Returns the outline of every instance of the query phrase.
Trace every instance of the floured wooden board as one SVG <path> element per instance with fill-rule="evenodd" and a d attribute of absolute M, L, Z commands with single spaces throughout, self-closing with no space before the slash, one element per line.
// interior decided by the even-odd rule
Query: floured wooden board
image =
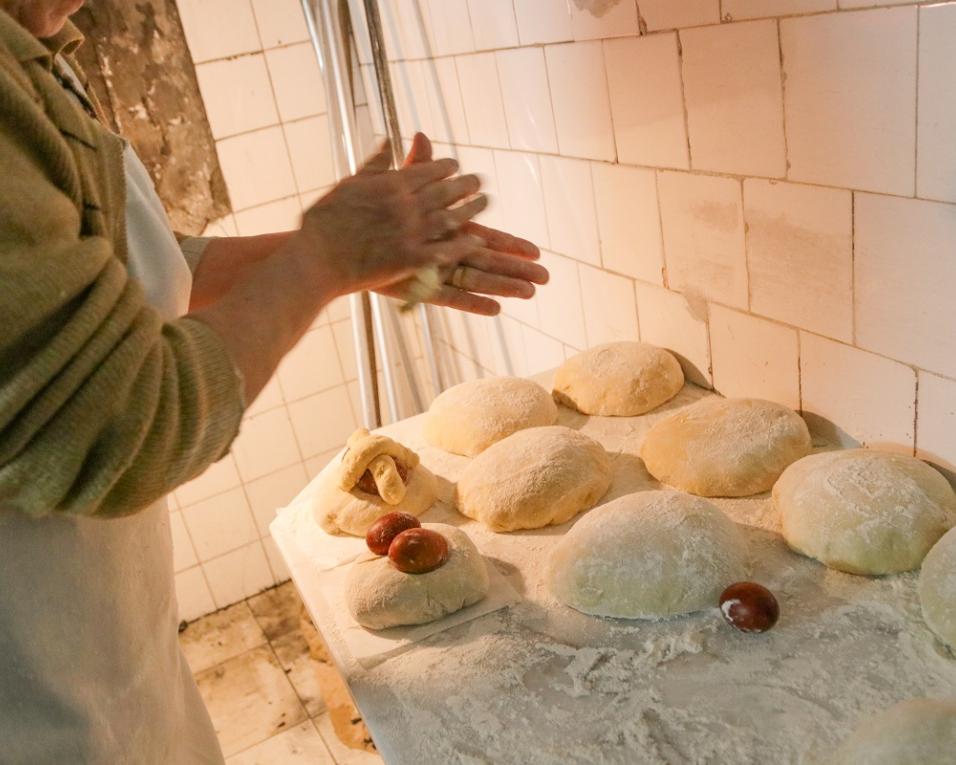
<path fill-rule="evenodd" d="M 516 605 L 436 634 L 369 671 L 351 659 L 327 607 L 304 590 L 303 596 L 389 765 L 432 763 L 555 765 L 626 765 L 659 764 L 754 765 L 822 762 L 861 718 L 911 696 L 956 697 L 956 658 L 922 623 L 916 589 L 917 573 L 883 578 L 858 577 L 833 571 L 789 551 L 779 535 L 779 521 L 768 496 L 713 501 L 743 528 L 753 564 L 752 578 L 773 589 L 783 613 L 774 631 L 752 636 L 730 629 L 715 609 L 658 623 L 588 617 L 553 602 L 542 581 L 549 548 L 572 525 L 498 535 L 448 509 L 454 482 L 468 460 L 424 446 L 418 417 L 382 429 L 420 453 L 423 463 L 439 476 L 445 507 L 422 518 L 461 525 L 524 599 Z M 611 454 L 615 479 L 603 502 L 633 491 L 658 487 L 637 455 L 645 432 L 657 419 L 708 394 L 689 385 L 676 399 L 650 415 L 633 418 L 587 417 L 562 408 L 559 421 L 599 440 Z"/>

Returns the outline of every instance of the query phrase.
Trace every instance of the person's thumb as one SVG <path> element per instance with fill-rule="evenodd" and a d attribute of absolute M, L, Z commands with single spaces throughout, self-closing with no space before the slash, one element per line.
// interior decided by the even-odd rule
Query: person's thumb
<path fill-rule="evenodd" d="M 387 171 L 391 168 L 392 158 L 391 143 L 389 139 L 385 139 L 382 144 L 377 153 L 367 160 L 358 170 L 356 175 L 376 175 Z"/>
<path fill-rule="evenodd" d="M 432 157 L 432 145 L 429 139 L 424 133 L 418 132 L 414 136 L 410 150 L 404 161 L 404 167 L 417 163 L 431 161 Z"/>

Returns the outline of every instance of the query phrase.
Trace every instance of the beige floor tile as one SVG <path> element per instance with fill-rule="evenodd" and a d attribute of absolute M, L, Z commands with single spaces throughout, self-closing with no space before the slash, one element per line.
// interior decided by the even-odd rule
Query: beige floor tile
<path fill-rule="evenodd" d="M 307 721 L 292 729 L 281 733 L 247 750 L 228 758 L 227 765 L 336 765 L 318 732 L 310 722 Z"/>
<path fill-rule="evenodd" d="M 268 590 L 248 599 L 249 608 L 264 632 L 267 638 L 271 641 L 289 632 L 299 628 L 300 616 L 303 606 L 293 583 L 290 581 Z"/>
<path fill-rule="evenodd" d="M 180 644 L 194 675 L 232 658 L 266 642 L 266 637 L 253 616 L 248 606 L 243 602 L 204 617 L 189 625 L 180 635 Z"/>
<path fill-rule="evenodd" d="M 340 740 L 336 734 L 329 713 L 324 713 L 311 720 L 318 730 L 338 765 L 384 765 L 384 761 L 379 754 L 360 749 L 350 748 Z"/>
<path fill-rule="evenodd" d="M 304 721 L 307 714 L 269 646 L 262 645 L 196 675 L 196 680 L 215 727 L 223 752 L 227 757 L 240 752 Z"/>
<path fill-rule="evenodd" d="M 326 709 L 317 674 L 317 664 L 310 656 L 308 643 L 302 631 L 296 630 L 276 638 L 272 645 L 280 664 L 286 673 L 296 692 L 305 707 L 309 717 L 315 717 Z"/>

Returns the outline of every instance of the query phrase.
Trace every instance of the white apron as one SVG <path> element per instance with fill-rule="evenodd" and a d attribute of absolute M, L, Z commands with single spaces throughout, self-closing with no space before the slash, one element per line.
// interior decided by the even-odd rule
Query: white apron
<path fill-rule="evenodd" d="M 223 761 L 212 725 L 179 647 L 168 508 L 164 499 L 134 516 L 112 520 L 59 516 L 36 519 L 0 510 L 0 765 L 220 765 Z M 168 320 L 186 313 L 192 278 L 147 173 L 131 149 L 126 147 L 126 163 L 129 271 L 143 283 L 150 303 Z"/>

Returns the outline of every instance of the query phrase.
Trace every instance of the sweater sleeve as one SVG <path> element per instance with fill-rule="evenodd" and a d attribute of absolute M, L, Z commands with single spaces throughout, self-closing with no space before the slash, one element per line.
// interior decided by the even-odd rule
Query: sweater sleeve
<path fill-rule="evenodd" d="M 23 132 L 0 109 L 0 510 L 16 510 L 36 517 L 55 512 L 111 517 L 134 513 L 191 478 L 225 454 L 237 432 L 243 409 L 241 380 L 221 339 L 209 326 L 189 317 L 163 324 L 104 237 L 82 235 L 82 219 L 73 200 L 51 179 L 49 165 Z"/>

